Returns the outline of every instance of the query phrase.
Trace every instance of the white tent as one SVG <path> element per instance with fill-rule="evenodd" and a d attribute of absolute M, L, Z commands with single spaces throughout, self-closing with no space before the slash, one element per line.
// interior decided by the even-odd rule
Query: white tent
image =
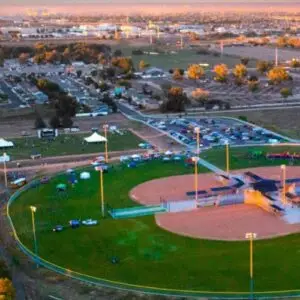
<path fill-rule="evenodd" d="M 12 146 L 14 146 L 13 142 L 9 141 L 4 140 L 6 139 L 0 138 L 0 148 L 14 147 Z"/>
<path fill-rule="evenodd" d="M 102 136 L 95 132 L 92 135 L 84 139 L 86 142 L 90 143 L 105 142 L 107 141 L 105 137 Z"/>
<path fill-rule="evenodd" d="M 90 179 L 91 176 L 89 172 L 84 172 L 80 173 L 80 179 Z"/>

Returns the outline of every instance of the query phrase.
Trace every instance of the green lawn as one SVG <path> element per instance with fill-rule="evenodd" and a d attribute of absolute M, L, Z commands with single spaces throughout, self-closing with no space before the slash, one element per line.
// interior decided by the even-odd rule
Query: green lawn
<path fill-rule="evenodd" d="M 184 237 L 162 230 L 156 225 L 152 216 L 120 220 L 105 219 L 97 226 L 88 228 L 84 227 L 75 230 L 67 229 L 59 234 L 50 231 L 55 224 L 65 224 L 72 218 L 93 218 L 100 219 L 100 204 L 98 192 L 99 175 L 93 170 L 91 180 L 79 182 L 74 188 L 69 187 L 65 194 L 59 195 L 55 190 L 56 183 L 67 182 L 67 175 L 60 175 L 47 184 L 28 190 L 11 206 L 10 213 L 20 238 L 31 250 L 33 245 L 29 205 L 37 206 L 36 219 L 39 254 L 43 258 L 72 270 L 112 280 L 155 287 L 191 290 L 218 291 L 248 291 L 249 245 L 245 242 L 232 242 L 210 241 Z M 255 242 L 255 291 L 290 289 L 300 288 L 299 277 L 300 234 L 279 238 Z M 156 178 L 179 174 L 191 173 L 192 169 L 187 168 L 181 163 L 171 163 L 151 162 L 132 169 L 116 166 L 112 172 L 104 175 L 106 200 L 113 208 L 119 208 L 137 205 L 129 199 L 128 192 L 138 184 Z M 114 266 L 110 261 L 113 255 L 120 257 L 120 263 Z M 200 166 L 200 172 L 207 172 Z"/>
<path fill-rule="evenodd" d="M 15 147 L 7 150 L 7 154 L 12 156 L 13 159 L 21 159 L 30 158 L 30 155 L 34 153 L 40 153 L 42 157 L 53 156 L 77 154 L 98 153 L 104 151 L 104 143 L 98 144 L 87 144 L 83 139 L 91 134 L 87 133 L 85 134 L 64 134 L 60 135 L 53 141 L 43 140 L 36 137 L 30 137 L 14 139 L 13 140 Z M 108 134 L 108 143 L 109 151 L 127 150 L 132 149 L 137 149 L 139 144 L 142 140 L 135 135 L 128 131 L 124 135 L 112 134 Z"/>
<path fill-rule="evenodd" d="M 118 49 L 122 51 L 124 55 L 128 56 L 132 56 L 133 61 L 136 68 L 138 68 L 139 63 L 142 59 L 152 66 L 168 70 L 172 68 L 182 68 L 186 69 L 190 64 L 199 63 L 209 63 L 211 67 L 217 64 L 223 63 L 227 64 L 230 68 L 234 67 L 236 64 L 240 63 L 240 58 L 226 55 L 222 56 L 215 56 L 211 54 L 207 55 L 197 54 L 197 50 L 186 50 L 188 49 L 181 50 L 177 50 L 178 54 L 171 54 L 149 55 L 132 55 L 132 49 L 141 49 L 145 51 L 155 51 L 155 48 L 147 47 L 138 47 L 118 46 L 113 49 Z M 255 60 L 250 60 L 249 67 L 255 67 Z"/>
<path fill-rule="evenodd" d="M 266 159 L 265 154 L 268 153 L 282 153 L 280 152 L 300 153 L 300 146 L 278 146 L 274 147 L 270 146 L 252 146 L 250 147 L 234 147 L 230 148 L 230 169 L 236 169 L 257 167 L 264 166 L 279 166 L 283 164 L 289 164 L 289 160 L 270 160 Z M 201 157 L 214 164 L 222 169 L 226 168 L 226 158 L 225 146 L 221 147 L 214 148 L 202 153 Z M 249 158 L 250 153 L 257 150 L 262 151 L 264 155 L 258 158 Z M 300 160 L 295 160 L 292 165 L 300 165 Z"/>

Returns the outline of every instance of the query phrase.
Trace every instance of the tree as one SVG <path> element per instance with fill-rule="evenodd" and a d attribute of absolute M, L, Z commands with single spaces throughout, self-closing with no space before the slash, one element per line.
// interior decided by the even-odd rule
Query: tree
<path fill-rule="evenodd" d="M 56 115 L 54 115 L 50 120 L 49 125 L 52 127 L 50 128 L 56 129 L 60 127 L 60 120 L 58 116 Z"/>
<path fill-rule="evenodd" d="M 40 115 L 37 115 L 35 121 L 35 128 L 38 129 L 46 128 L 46 125 L 44 121 Z"/>
<path fill-rule="evenodd" d="M 215 76 L 216 75 L 214 79 L 219 82 L 226 82 L 228 77 L 228 72 L 229 74 L 228 68 L 226 64 L 219 64 L 214 67 Z"/>
<path fill-rule="evenodd" d="M 27 53 L 21 53 L 18 58 L 20 64 L 25 64 L 27 62 L 29 58 L 29 54 Z"/>
<path fill-rule="evenodd" d="M 290 61 L 290 66 L 293 68 L 299 68 L 300 66 L 300 60 L 294 59 L 292 59 L 291 63 Z"/>
<path fill-rule="evenodd" d="M 161 107 L 161 111 L 164 112 L 181 112 L 185 110 L 185 105 L 189 102 L 187 97 L 182 88 L 180 87 L 173 87 L 168 91 L 168 95 L 166 100 L 162 103 Z"/>
<path fill-rule="evenodd" d="M 142 59 L 139 63 L 139 68 L 141 71 L 149 67 L 150 65 L 151 64 L 147 63 L 143 60 Z"/>
<path fill-rule="evenodd" d="M 242 57 L 241 60 L 241 64 L 245 65 L 246 67 L 248 64 L 250 59 L 247 57 Z"/>
<path fill-rule="evenodd" d="M 66 94 L 61 94 L 59 95 L 58 95 L 57 99 L 54 104 L 54 108 L 55 106 L 57 116 L 62 118 L 66 116 L 72 117 L 75 116 L 78 106 L 78 102 L 74 99 Z"/>
<path fill-rule="evenodd" d="M 62 119 L 62 123 L 61 123 L 63 128 L 71 128 L 73 125 L 73 120 L 67 115 L 65 115 Z"/>
<path fill-rule="evenodd" d="M 203 68 L 197 64 L 193 64 L 189 66 L 187 70 L 187 75 L 189 79 L 197 80 L 198 79 L 202 78 L 205 74 L 205 72 Z"/>
<path fill-rule="evenodd" d="M 0 291 L 1 299 L 8 300 L 16 299 L 15 298 L 15 290 L 11 281 L 7 278 L 0 278 Z"/>
<path fill-rule="evenodd" d="M 287 71 L 282 67 L 274 67 L 274 68 L 270 70 L 267 74 L 267 77 L 271 83 L 278 84 L 284 81 L 290 80 L 289 79 L 290 77 Z"/>
<path fill-rule="evenodd" d="M 286 99 L 287 98 L 293 94 L 291 89 L 289 88 L 282 88 L 280 91 L 281 96 Z"/>
<path fill-rule="evenodd" d="M 203 102 L 208 100 L 209 96 L 209 91 L 199 88 L 198 88 L 194 90 L 191 95 L 192 95 L 193 99 L 199 102 L 200 102 L 204 103 Z"/>
<path fill-rule="evenodd" d="M 247 74 L 247 69 L 245 65 L 243 64 L 238 64 L 234 67 L 233 72 L 233 74 L 236 78 L 241 79 L 245 78 Z"/>
<path fill-rule="evenodd" d="M 287 37 L 283 36 L 281 37 L 279 37 L 276 42 L 277 46 L 280 47 L 286 47 L 288 43 L 288 41 Z"/>
<path fill-rule="evenodd" d="M 113 57 L 111 61 L 112 65 L 119 68 L 124 72 L 122 73 L 127 73 L 133 69 L 133 63 L 131 58 L 129 57 Z"/>
<path fill-rule="evenodd" d="M 180 69 L 178 69 L 178 68 L 174 70 L 173 75 L 173 79 L 176 80 L 182 80 L 183 79 L 183 75 L 181 74 Z"/>
<path fill-rule="evenodd" d="M 256 67 L 257 71 L 261 73 L 262 74 L 264 74 L 266 72 L 271 68 L 272 64 L 270 62 L 266 61 L 258 61 L 256 65 Z"/>

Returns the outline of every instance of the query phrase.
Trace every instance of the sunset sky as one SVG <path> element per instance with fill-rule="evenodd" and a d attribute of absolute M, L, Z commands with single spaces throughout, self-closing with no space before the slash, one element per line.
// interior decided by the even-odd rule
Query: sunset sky
<path fill-rule="evenodd" d="M 152 13 L 156 14 L 169 12 L 178 13 L 185 11 L 207 11 L 207 12 L 219 10 L 223 12 L 231 10 L 242 11 L 263 11 L 272 8 L 271 10 L 296 12 L 300 12 L 300 0 L 214 0 L 0 0 L 0 15 L 11 15 L 25 12 L 29 9 L 45 8 L 52 13 L 91 14 L 103 13 L 116 14 L 120 13 L 129 15 L 138 12 Z"/>

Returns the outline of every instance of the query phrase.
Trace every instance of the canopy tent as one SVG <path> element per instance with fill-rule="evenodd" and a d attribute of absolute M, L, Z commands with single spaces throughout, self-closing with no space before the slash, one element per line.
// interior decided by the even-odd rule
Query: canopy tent
<path fill-rule="evenodd" d="M 86 138 L 84 138 L 85 141 L 89 143 L 105 142 L 108 140 L 104 137 L 95 132 L 92 135 Z"/>
<path fill-rule="evenodd" d="M 56 185 L 56 189 L 59 191 L 65 191 L 67 187 L 66 184 L 61 183 Z"/>
<path fill-rule="evenodd" d="M 10 141 L 6 141 L 5 139 L 1 138 L 0 139 L 0 148 L 4 148 L 13 147 L 14 145 L 14 143 Z"/>
<path fill-rule="evenodd" d="M 80 173 L 80 179 L 90 179 L 91 176 L 89 172 L 84 172 Z"/>

